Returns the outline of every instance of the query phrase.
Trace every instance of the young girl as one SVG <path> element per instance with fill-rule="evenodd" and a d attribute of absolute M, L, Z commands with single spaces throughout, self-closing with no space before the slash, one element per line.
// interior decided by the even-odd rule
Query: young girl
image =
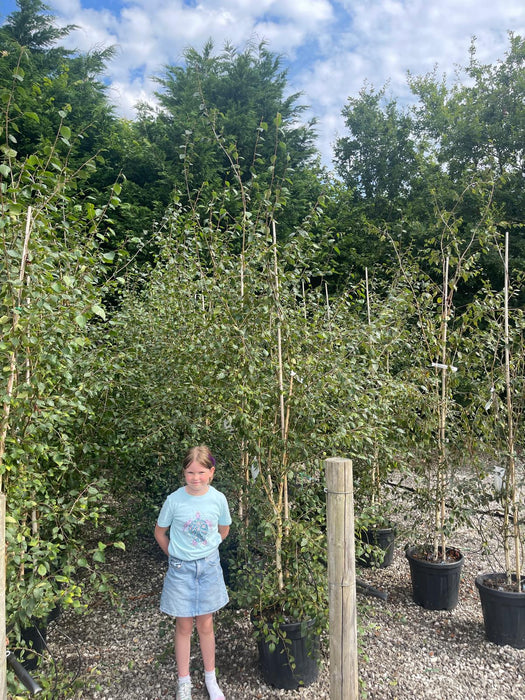
<path fill-rule="evenodd" d="M 178 671 L 177 700 L 191 700 L 190 664 L 190 642 L 195 618 L 204 665 L 206 686 L 211 700 L 224 700 L 224 696 L 217 683 L 215 672 L 215 641 L 213 623 L 213 613 L 226 605 L 229 599 L 224 582 L 219 556 L 218 547 L 228 534 L 231 519 L 226 497 L 211 485 L 215 469 L 215 461 L 206 445 L 190 448 L 183 462 L 183 473 L 186 484 L 168 496 L 160 512 L 155 529 L 155 538 L 162 550 L 169 558 L 169 567 L 165 578 L 160 605 L 161 611 L 176 618 L 175 639 L 175 653 Z"/>

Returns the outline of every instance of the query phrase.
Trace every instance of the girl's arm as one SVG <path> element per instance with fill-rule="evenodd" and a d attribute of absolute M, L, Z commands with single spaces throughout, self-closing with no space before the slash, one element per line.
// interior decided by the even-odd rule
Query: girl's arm
<path fill-rule="evenodd" d="M 169 527 L 161 527 L 157 524 L 155 527 L 154 535 L 157 542 L 164 553 L 169 557 L 169 553 L 168 549 L 170 540 L 168 535 Z"/>
<path fill-rule="evenodd" d="M 221 536 L 223 542 L 228 535 L 229 534 L 230 526 L 220 525 L 218 525 L 218 531 Z"/>

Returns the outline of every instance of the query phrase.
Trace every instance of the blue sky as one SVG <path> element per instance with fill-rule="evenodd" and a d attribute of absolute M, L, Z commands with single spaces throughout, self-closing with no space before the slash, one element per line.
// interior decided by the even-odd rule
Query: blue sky
<path fill-rule="evenodd" d="M 106 79 L 111 88 L 109 95 L 119 114 L 133 119 L 135 103 L 140 100 L 151 100 L 156 87 L 151 78 L 161 73 L 164 65 L 181 63 L 184 50 L 190 46 L 199 50 L 210 37 L 219 51 L 227 40 L 242 50 L 249 40 L 265 40 L 270 50 L 283 55 L 289 72 L 290 91 L 303 91 L 302 103 L 312 106 L 309 115 L 318 118 L 319 145 L 325 165 L 331 163 L 333 141 L 346 133 L 340 112 L 349 96 L 356 96 L 365 82 L 379 89 L 388 82 L 388 94 L 400 101 L 408 100 L 407 71 L 419 75 L 436 69 L 453 78 L 456 65 L 465 65 L 472 37 L 477 37 L 477 59 L 489 63 L 503 57 L 507 49 L 509 30 L 525 37 L 525 2 L 521 0 L 302 0 L 46 0 L 58 24 L 76 24 L 80 28 L 68 37 L 67 47 L 84 51 L 115 44 L 118 52 L 108 68 Z M 0 24 L 16 7 L 16 0 L 0 0 Z"/>

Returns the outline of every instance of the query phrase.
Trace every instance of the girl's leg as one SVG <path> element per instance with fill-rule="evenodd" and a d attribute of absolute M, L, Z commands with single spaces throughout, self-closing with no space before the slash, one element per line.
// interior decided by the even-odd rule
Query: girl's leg
<path fill-rule="evenodd" d="M 189 666 L 190 662 L 190 657 L 191 639 L 193 628 L 193 617 L 176 617 L 175 642 L 175 654 L 178 672 L 178 677 L 185 677 L 189 676 L 190 672 Z"/>
<path fill-rule="evenodd" d="M 196 617 L 196 625 L 199 636 L 200 645 L 205 671 L 213 671 L 215 668 L 215 640 L 213 624 L 213 614 L 200 615 Z"/>
<path fill-rule="evenodd" d="M 209 614 L 196 617 L 196 624 L 199 637 L 201 650 L 205 671 L 205 683 L 211 700 L 224 700 L 224 696 L 217 683 L 215 672 L 215 640 L 213 624 L 213 615 Z"/>

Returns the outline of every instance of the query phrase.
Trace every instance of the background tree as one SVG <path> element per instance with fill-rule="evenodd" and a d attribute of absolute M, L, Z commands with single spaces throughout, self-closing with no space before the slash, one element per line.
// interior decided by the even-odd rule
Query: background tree
<path fill-rule="evenodd" d="M 82 134 L 94 118 L 102 118 L 101 106 L 110 111 L 105 99 L 103 86 L 95 80 L 113 51 L 96 52 L 93 56 L 75 57 L 73 52 L 65 49 L 57 43 L 76 28 L 75 24 L 59 28 L 55 24 L 55 16 L 49 13 L 49 7 L 39 0 L 16 0 L 19 10 L 12 13 L 0 29 L 0 36 L 6 52 L 0 64 L 0 79 L 5 94 L 10 94 L 13 77 L 13 69 L 17 68 L 14 101 L 20 111 L 18 115 L 12 109 L 10 115 L 11 120 L 10 135 L 17 138 L 17 150 L 21 156 L 30 153 L 44 140 L 53 143 L 60 123 L 59 110 L 71 111 L 70 124 L 76 133 Z M 79 162 L 89 150 L 90 144 L 82 143 L 85 152 L 79 156 Z M 100 131 L 97 123 L 96 135 L 102 133 L 104 128 Z M 75 147 L 80 148 L 80 140 Z"/>
<path fill-rule="evenodd" d="M 382 242 L 381 231 L 385 226 L 395 226 L 401 232 L 404 228 L 404 222 L 413 216 L 411 209 L 415 200 L 422 196 L 421 190 L 425 182 L 423 173 L 427 167 L 421 155 L 422 145 L 415 137 L 414 121 L 409 109 L 401 109 L 394 98 L 386 100 L 386 87 L 378 91 L 366 85 L 355 98 L 349 97 L 342 112 L 349 135 L 336 139 L 334 162 L 344 185 L 333 189 L 328 208 L 340 252 L 334 263 L 338 274 L 346 275 L 351 270 L 362 279 L 365 268 L 389 261 L 391 250 Z M 425 200 L 429 201 L 427 189 Z"/>
<path fill-rule="evenodd" d="M 410 80 L 411 89 L 418 99 L 415 115 L 418 132 L 432 147 L 432 151 L 440 169 L 446 172 L 453 183 L 463 182 L 473 173 L 478 175 L 488 171 L 494 174 L 494 205 L 500 209 L 502 219 L 512 226 L 523 224 L 524 197 L 523 178 L 525 167 L 523 145 L 525 138 L 525 39 L 510 33 L 508 50 L 502 60 L 492 64 L 482 64 L 477 60 L 475 41 L 471 46 L 469 63 L 458 76 L 454 84 L 448 88 L 444 78 L 438 79 L 435 73 Z M 510 262 L 511 270 L 523 270 L 524 264 L 525 242 L 523 234 L 516 229 L 513 235 Z M 500 263 L 493 255 L 484 259 L 496 287 L 500 288 L 503 283 Z M 466 209 L 465 218 L 470 215 Z"/>
<path fill-rule="evenodd" d="M 390 218 L 389 210 L 395 210 L 400 203 L 406 200 L 412 189 L 413 182 L 418 174 L 418 146 L 414 139 L 412 118 L 407 110 L 401 110 L 394 99 L 385 101 L 386 88 L 377 92 L 372 88 L 363 88 L 357 98 L 350 97 L 342 111 L 350 136 L 339 138 L 335 145 L 335 161 L 337 170 L 347 186 L 353 193 L 356 200 L 366 200 L 374 203 L 379 214 Z"/>
<path fill-rule="evenodd" d="M 112 105 L 108 101 L 106 87 L 99 77 L 114 54 L 113 47 L 84 54 L 65 50 L 58 44 L 75 26 L 56 28 L 53 15 L 48 14 L 47 6 L 38 0 L 19 0 L 19 12 L 12 13 L 0 30 L 2 45 L 6 48 L 0 57 L 0 93 L 5 111 L 7 128 L 2 131 L 6 149 L 14 149 L 19 160 L 37 153 L 52 152 L 67 160 L 67 164 L 72 170 L 77 169 L 76 181 L 82 184 L 77 193 L 78 199 L 89 200 L 94 207 L 104 209 L 113 184 L 121 177 L 123 165 L 119 149 L 124 138 L 127 144 L 122 147 L 125 152 L 134 153 L 126 147 L 132 142 L 126 123 L 115 118 Z M 126 219 L 125 213 L 112 222 L 122 241 L 132 238 L 138 230 L 143 236 L 143 217 L 133 216 Z M 128 244 L 128 253 L 137 254 L 137 244 Z M 152 215 L 148 214 L 147 227 L 151 228 Z M 142 152 L 141 148 L 134 148 L 135 152 Z"/>
<path fill-rule="evenodd" d="M 5 33 L 21 46 L 41 54 L 43 58 L 49 59 L 50 55 L 48 51 L 53 46 L 61 39 L 67 36 L 72 30 L 77 28 L 76 24 L 63 27 L 57 27 L 54 22 L 55 16 L 51 14 L 50 7 L 41 0 L 17 0 L 18 10 L 10 14 L 2 28 Z M 69 53 L 59 47 L 53 54 L 63 55 Z"/>
<path fill-rule="evenodd" d="M 417 102 L 413 107 L 400 109 L 395 99 L 387 99 L 384 89 L 380 91 L 364 87 L 357 98 L 349 98 L 343 112 L 349 135 L 336 140 L 334 163 L 349 192 L 336 191 L 336 198 L 343 206 L 334 208 L 332 224 L 341 254 L 334 262 L 337 269 L 351 269 L 354 255 L 357 263 L 384 261 L 387 253 L 379 241 L 377 232 L 384 226 L 396 228 L 395 236 L 407 246 L 425 247 L 436 207 L 442 210 L 454 209 L 463 222 L 463 235 L 477 218 L 487 190 L 469 186 L 481 179 L 493 182 L 492 192 L 493 204 L 500 212 L 500 218 L 512 225 L 522 223 L 523 197 L 524 79 L 524 41 L 511 33 L 509 49 L 504 60 L 494 64 L 482 65 L 476 59 L 474 42 L 471 49 L 470 61 L 451 85 L 446 76 L 438 79 L 435 72 L 421 77 L 409 76 L 409 84 Z M 501 286 L 501 267 L 493 254 L 485 251 L 483 264 L 497 286 Z M 511 268 L 523 268 L 523 235 L 514 235 Z M 468 291 L 471 296 L 478 290 L 474 284 Z"/>
<path fill-rule="evenodd" d="M 306 106 L 298 104 L 299 92 L 285 97 L 288 76 L 281 66 L 281 57 L 270 52 L 263 43 L 256 46 L 249 44 L 242 53 L 229 44 L 218 54 L 213 53 L 213 44 L 210 40 L 200 54 L 192 48 L 185 52 L 185 66 L 169 66 L 157 80 L 162 89 L 157 95 L 162 109 L 151 115 L 152 121 L 141 119 L 140 126 L 143 134 L 163 152 L 174 183 L 190 194 L 202 191 L 211 192 L 231 177 L 231 164 L 234 163 L 244 183 L 253 179 L 252 196 L 264 197 L 264 192 L 277 182 L 290 193 L 280 220 L 280 235 L 284 235 L 288 228 L 305 216 L 319 196 L 320 185 L 315 175 L 319 173 L 316 157 L 314 121 L 303 123 L 302 118 Z"/>

